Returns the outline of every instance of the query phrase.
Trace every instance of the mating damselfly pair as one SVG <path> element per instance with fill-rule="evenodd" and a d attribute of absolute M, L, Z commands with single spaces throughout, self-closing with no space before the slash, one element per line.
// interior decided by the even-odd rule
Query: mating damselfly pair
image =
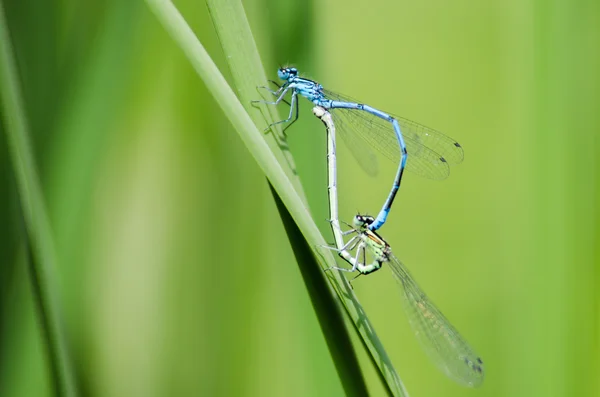
<path fill-rule="evenodd" d="M 269 90 L 277 99 L 273 101 L 260 101 L 269 104 L 278 105 L 291 92 L 289 117 L 273 124 L 292 123 L 298 119 L 298 95 L 304 96 L 316 105 L 313 111 L 325 124 L 328 136 L 328 185 L 331 223 L 336 247 L 327 247 L 339 253 L 340 257 L 350 264 L 351 268 L 335 267 L 334 269 L 350 272 L 358 271 L 359 275 L 373 273 L 387 263 L 403 291 L 402 300 L 409 322 L 422 346 L 434 363 L 449 377 L 466 386 L 478 386 L 483 381 L 484 373 L 483 361 L 418 286 L 404 265 L 393 254 L 389 244 L 376 232 L 386 221 L 401 181 L 405 168 L 432 179 L 445 179 L 449 173 L 449 165 L 461 162 L 463 158 L 463 148 L 455 141 L 439 132 L 406 119 L 394 116 L 341 95 L 330 92 L 314 81 L 300 77 L 296 68 L 279 68 L 278 77 L 285 82 L 276 90 Z M 359 214 L 354 217 L 351 229 L 342 233 L 338 218 L 337 176 L 335 133 L 336 129 L 340 130 L 354 156 L 367 172 L 376 170 L 375 157 L 364 143 L 368 143 L 399 164 L 391 190 L 381 210 L 376 218 Z M 344 236 L 351 236 L 348 242 L 344 242 Z"/>

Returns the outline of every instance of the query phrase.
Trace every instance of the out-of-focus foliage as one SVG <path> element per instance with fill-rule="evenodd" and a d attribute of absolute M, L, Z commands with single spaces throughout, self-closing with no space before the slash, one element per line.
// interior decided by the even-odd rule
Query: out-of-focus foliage
<path fill-rule="evenodd" d="M 286 2 L 254 0 L 244 3 L 265 66 L 274 79 L 278 64 L 290 62 L 325 86 L 449 133 L 465 147 L 465 160 L 443 184 L 406 174 L 390 219 L 381 232 L 432 299 L 485 359 L 487 375 L 482 389 L 466 390 L 447 379 L 430 364 L 412 335 L 401 308 L 397 288 L 387 269 L 355 281 L 354 287 L 412 396 L 595 396 L 598 392 L 598 259 L 599 189 L 598 180 L 600 76 L 600 4 L 590 0 L 570 2 L 468 1 L 367 1 Z M 328 396 L 344 394 L 265 178 L 189 64 L 142 2 L 110 0 L 86 2 L 3 1 L 16 54 L 37 163 L 58 249 L 61 298 L 82 394 L 93 396 L 209 395 L 214 396 Z M 4 133 L 0 145 L 0 396 L 51 396 L 48 367 L 23 258 L 15 183 Z M 310 114 L 310 104 L 303 100 L 300 121 L 288 130 L 289 142 L 314 217 L 327 232 L 325 135 L 321 124 Z M 376 213 L 387 194 L 395 167 L 383 160 L 379 178 L 368 178 L 340 143 L 338 157 L 341 218 L 349 220 L 356 211 Z M 194 1 L 175 2 L 226 75 L 226 64 L 204 3 Z M 382 395 L 384 390 L 358 340 L 356 345 L 372 395 Z"/>

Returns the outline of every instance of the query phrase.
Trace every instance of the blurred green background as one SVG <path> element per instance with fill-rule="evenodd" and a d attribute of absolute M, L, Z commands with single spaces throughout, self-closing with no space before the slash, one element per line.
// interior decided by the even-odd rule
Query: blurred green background
<path fill-rule="evenodd" d="M 600 4 L 596 1 L 384 1 L 337 0 L 294 2 L 251 0 L 243 2 L 268 75 L 275 79 L 277 65 L 291 63 L 326 86 L 446 132 L 465 147 L 465 159 L 442 184 L 406 174 L 388 225 L 381 231 L 427 293 L 483 357 L 487 373 L 483 387 L 475 390 L 461 388 L 435 369 L 418 346 L 401 309 L 397 288 L 387 268 L 353 285 L 411 396 L 599 396 L 600 388 L 598 355 L 599 213 L 598 163 L 600 123 Z M 77 1 L 2 0 L 18 62 L 34 149 L 59 256 L 58 278 L 69 340 L 83 396 L 338 396 L 344 393 L 265 179 L 242 142 L 178 48 L 142 2 L 113 0 Z M 52 396 L 47 360 L 24 261 L 17 192 L 4 133 L 0 142 L 0 375 L 0 396 Z M 302 99 L 301 120 L 288 131 L 290 146 L 315 219 L 328 239 L 325 140 L 322 126 L 310 113 L 310 104 Z M 379 179 L 368 178 L 341 144 L 339 154 L 340 218 L 348 220 L 358 211 L 376 213 L 387 194 L 395 166 L 383 159 Z M 225 59 L 204 2 L 179 0 L 176 4 L 226 76 Z M 358 338 L 352 336 L 371 394 L 386 394 Z"/>

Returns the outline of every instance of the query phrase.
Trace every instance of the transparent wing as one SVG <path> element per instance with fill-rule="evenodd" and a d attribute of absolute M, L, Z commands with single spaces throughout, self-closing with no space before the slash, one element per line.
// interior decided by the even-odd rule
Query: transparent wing
<path fill-rule="evenodd" d="M 342 117 L 336 118 L 334 114 L 339 110 L 335 108 L 335 111 L 330 112 L 334 121 L 336 129 L 340 133 L 343 138 L 342 140 L 360 166 L 369 176 L 373 177 L 377 175 L 378 171 L 378 162 L 377 157 L 369 147 L 369 143 L 365 139 L 365 135 L 349 132 L 353 130 L 352 124 L 346 119 Z"/>
<path fill-rule="evenodd" d="M 449 164 L 456 164 L 461 162 L 464 156 L 463 149 L 457 142 L 440 132 L 403 118 L 390 114 L 393 117 L 397 119 L 408 150 L 407 170 L 411 171 L 425 177 L 438 180 L 445 179 L 449 174 Z M 337 125 L 344 126 L 338 130 L 350 147 L 355 142 L 366 142 L 391 160 L 396 163 L 400 161 L 400 153 L 396 137 L 391 124 L 365 111 L 342 109 L 332 109 L 331 113 Z M 325 96 L 329 99 L 346 102 L 361 103 L 349 97 L 324 90 Z M 350 151 L 361 153 L 360 147 Z"/>
<path fill-rule="evenodd" d="M 339 130 L 341 135 L 348 146 L 353 144 L 349 142 L 362 141 L 375 148 L 395 164 L 400 162 L 400 150 L 393 127 L 390 123 L 364 111 L 344 109 L 332 109 L 331 113 L 336 125 L 345 126 Z M 424 177 L 436 180 L 443 180 L 449 176 L 449 165 L 443 157 L 409 137 L 400 127 L 407 147 L 408 157 L 406 169 Z M 354 153 L 364 151 L 367 146 L 363 145 L 350 152 Z M 355 155 L 359 162 L 362 160 Z"/>
<path fill-rule="evenodd" d="M 467 342 L 428 298 L 413 279 L 406 268 L 394 255 L 390 255 L 389 265 L 396 279 L 403 287 L 402 301 L 410 323 L 419 341 L 430 358 L 447 376 L 461 384 L 472 387 L 480 385 L 484 378 L 484 367 L 481 359 Z"/>

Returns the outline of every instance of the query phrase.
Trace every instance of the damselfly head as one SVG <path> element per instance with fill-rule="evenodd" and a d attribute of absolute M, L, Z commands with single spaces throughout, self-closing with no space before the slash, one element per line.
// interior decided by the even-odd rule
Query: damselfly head
<path fill-rule="evenodd" d="M 353 225 L 358 229 L 363 229 L 367 228 L 370 224 L 374 222 L 374 218 L 372 216 L 366 215 L 357 214 L 353 219 Z"/>
<path fill-rule="evenodd" d="M 287 80 L 298 75 L 298 72 L 296 68 L 292 67 L 281 67 L 278 71 L 278 77 L 282 80 Z"/>

